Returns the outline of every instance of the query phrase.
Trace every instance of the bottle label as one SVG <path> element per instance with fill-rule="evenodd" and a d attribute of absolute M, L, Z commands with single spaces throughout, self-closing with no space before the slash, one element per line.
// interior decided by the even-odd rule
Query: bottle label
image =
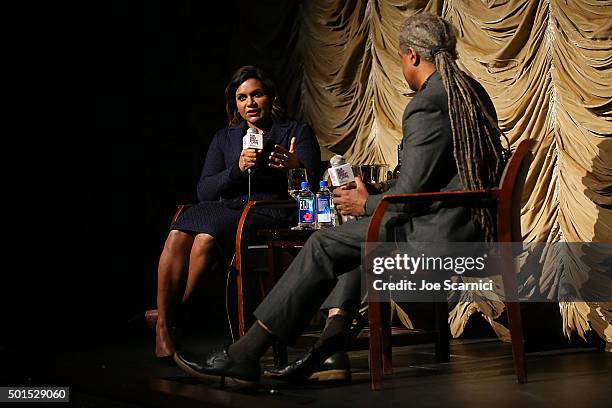
<path fill-rule="evenodd" d="M 299 224 L 310 224 L 314 223 L 314 200 L 311 198 L 298 198 L 298 208 Z"/>
<path fill-rule="evenodd" d="M 318 222 L 327 222 L 325 223 L 331 222 L 331 213 L 329 196 L 322 196 L 317 198 L 317 216 Z"/>

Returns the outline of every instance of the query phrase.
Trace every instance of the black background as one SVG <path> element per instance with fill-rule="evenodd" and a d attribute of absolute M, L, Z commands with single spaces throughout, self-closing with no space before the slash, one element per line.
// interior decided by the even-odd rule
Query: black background
<path fill-rule="evenodd" d="M 267 7 L 283 7 L 281 20 L 253 18 L 254 1 L 179 1 L 104 2 L 69 4 L 21 4 L 19 10 L 5 10 L 8 32 L 5 53 L 5 122 L 2 153 L 4 216 L 0 309 L 0 349 L 84 345 L 112 341 L 126 327 L 130 318 L 155 305 L 156 265 L 176 204 L 195 202 L 195 187 L 207 147 L 214 132 L 226 124 L 223 90 L 233 70 L 250 63 L 276 72 L 288 43 L 269 41 L 266 47 L 251 48 L 252 36 L 264 36 L 267 30 L 280 32 L 277 38 L 288 39 L 281 28 L 296 22 L 300 2 L 266 1 Z M 212 330 L 224 331 L 224 276 L 213 276 L 201 293 L 203 315 Z M 552 333 L 560 334 L 558 307 L 553 305 L 555 318 L 546 320 Z"/>
<path fill-rule="evenodd" d="M 250 1 L 205 2 L 184 0 L 169 2 L 158 1 L 35 6 L 29 5 L 8 15 L 15 23 L 10 75 L 12 102 L 6 111 L 12 130 L 5 136 L 12 147 L 4 149 L 6 221 L 1 317 L 5 330 L 0 330 L 0 346 L 107 341 L 126 325 L 128 319 L 155 305 L 156 265 L 176 204 L 195 202 L 195 187 L 210 139 L 215 131 L 226 124 L 223 90 L 234 69 L 251 63 L 268 69 L 280 51 L 272 46 L 251 56 L 243 49 L 254 22 L 249 16 Z M 223 318 L 223 289 L 226 277 L 215 277 L 203 292 L 204 303 L 209 303 L 212 327 L 223 327 L 213 323 Z"/>

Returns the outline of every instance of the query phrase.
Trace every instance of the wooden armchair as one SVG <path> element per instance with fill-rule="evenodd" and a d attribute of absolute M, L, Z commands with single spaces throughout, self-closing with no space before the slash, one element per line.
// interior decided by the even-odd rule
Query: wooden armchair
<path fill-rule="evenodd" d="M 238 327 L 238 336 L 243 336 L 248 325 L 247 317 L 251 309 L 255 308 L 255 301 L 257 297 L 262 298 L 268 293 L 276 281 L 276 277 L 272 277 L 268 274 L 254 273 L 256 269 L 253 261 L 266 253 L 262 249 L 267 247 L 252 239 L 255 231 L 251 229 L 251 222 L 256 210 L 260 208 L 295 208 L 296 204 L 295 200 L 267 200 L 263 201 L 248 201 L 242 212 L 238 225 L 235 242 L 235 255 L 228 266 L 235 271 Z M 282 343 L 274 344 L 274 353 L 275 363 L 279 366 L 287 365 L 287 353 L 286 348 Z M 191 207 L 191 204 L 179 204 L 176 208 L 170 224 L 174 224 L 184 211 Z M 262 263 L 260 259 L 258 264 Z"/>
<path fill-rule="evenodd" d="M 385 195 L 373 213 L 367 233 L 366 242 L 377 242 L 382 219 L 389 204 L 445 202 L 458 206 L 492 205 L 496 208 L 497 218 L 497 242 L 522 242 L 520 227 L 520 206 L 522 191 L 528 165 L 528 156 L 531 140 L 523 140 L 517 147 L 505 168 L 499 187 L 485 190 L 460 191 Z M 370 332 L 370 365 L 372 389 L 377 390 L 381 388 L 383 374 L 391 374 L 392 367 L 391 326 L 389 320 L 389 299 L 376 299 L 372 296 L 368 302 L 368 316 Z M 527 382 L 522 325 L 519 302 L 505 302 L 511 338 L 514 363 L 518 382 L 523 383 Z M 501 273 L 506 299 L 517 299 L 517 278 L 510 265 L 503 263 Z M 368 273 L 366 278 L 370 288 L 375 275 Z"/>
<path fill-rule="evenodd" d="M 293 198 L 286 200 L 267 200 L 257 201 L 253 200 L 249 201 L 243 210 L 238 226 L 235 244 L 235 257 L 232 265 L 236 272 L 238 328 L 239 336 L 243 336 L 247 327 L 247 318 L 250 309 L 255 306 L 252 295 L 246 288 L 248 278 L 257 278 L 258 289 L 259 291 L 258 295 L 262 298 L 267 294 L 275 282 L 277 277 L 271 276 L 267 279 L 261 276 L 250 276 L 248 272 L 252 271 L 249 254 L 249 249 L 253 249 L 251 225 L 252 217 L 257 209 L 266 208 L 285 208 L 296 209 L 296 202 Z M 329 161 L 321 161 L 319 167 L 320 174 L 323 174 L 329 165 Z M 288 228 L 296 224 L 286 226 Z"/>
<path fill-rule="evenodd" d="M 238 226 L 236 237 L 236 251 L 233 266 L 236 271 L 237 307 L 239 336 L 243 336 L 245 332 L 246 327 L 247 309 L 254 304 L 248 297 L 248 291 L 244 290 L 248 272 L 250 270 L 248 253 L 250 245 L 250 239 L 251 234 L 250 229 L 252 217 L 256 209 L 261 208 L 296 208 L 296 200 L 290 200 L 277 200 L 255 201 L 249 201 L 243 211 Z M 260 292 L 262 299 L 271 287 L 260 281 L 259 286 Z"/>

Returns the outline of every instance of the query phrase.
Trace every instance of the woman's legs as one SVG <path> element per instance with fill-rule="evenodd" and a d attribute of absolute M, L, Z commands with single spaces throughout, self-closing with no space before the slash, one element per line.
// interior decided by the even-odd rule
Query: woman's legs
<path fill-rule="evenodd" d="M 189 257 L 194 239 L 193 235 L 177 230 L 171 230 L 166 240 L 160 259 L 158 267 L 158 278 L 157 301 L 158 316 L 156 327 L 156 345 L 155 352 L 157 357 L 166 357 L 171 355 L 175 352 L 172 336 L 170 332 L 172 316 L 172 313 L 176 306 L 176 295 L 184 284 L 184 274 L 189 261 Z"/>
<path fill-rule="evenodd" d="M 214 254 L 214 237 L 208 234 L 200 233 L 195 237 L 190 254 L 187 280 L 186 287 L 182 300 L 185 305 L 193 293 L 195 288 L 200 280 L 203 274 L 210 264 Z"/>
<path fill-rule="evenodd" d="M 160 258 L 158 270 L 158 280 L 157 301 L 158 315 L 156 329 L 156 356 L 165 357 L 172 355 L 175 351 L 172 329 L 174 313 L 180 299 L 185 303 L 193 292 L 194 288 L 204 272 L 210 261 L 214 244 L 214 238 L 208 234 L 200 233 L 195 236 L 178 230 L 172 230 L 169 234 Z M 178 295 L 185 289 L 182 297 Z"/>

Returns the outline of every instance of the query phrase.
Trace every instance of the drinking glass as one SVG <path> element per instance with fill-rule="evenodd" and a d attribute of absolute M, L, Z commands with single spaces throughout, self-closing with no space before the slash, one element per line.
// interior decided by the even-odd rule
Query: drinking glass
<path fill-rule="evenodd" d="M 297 168 L 293 169 L 289 169 L 288 172 L 287 179 L 288 189 L 288 193 L 295 199 L 297 199 L 297 196 L 301 188 L 301 183 L 304 181 L 308 181 L 307 176 L 306 170 L 303 168 Z"/>

